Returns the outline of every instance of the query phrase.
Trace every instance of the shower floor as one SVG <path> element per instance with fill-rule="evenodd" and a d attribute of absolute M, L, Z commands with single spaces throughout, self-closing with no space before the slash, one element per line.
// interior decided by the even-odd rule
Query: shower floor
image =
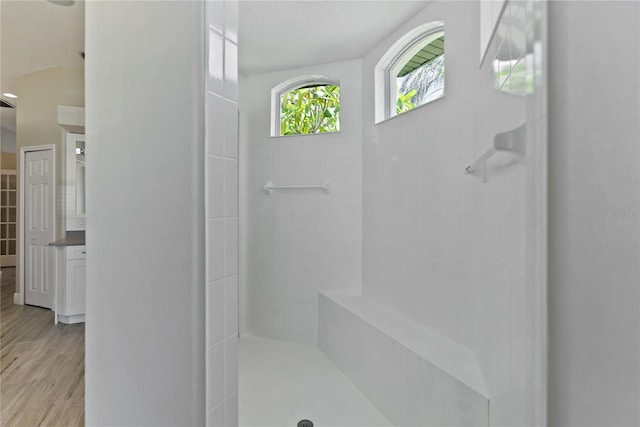
<path fill-rule="evenodd" d="M 327 427 L 331 426 L 354 427 L 393 426 L 374 406 L 317 347 L 249 336 L 244 336 L 240 339 L 239 350 L 239 427 L 260 426 L 295 427 L 301 419 L 310 419 L 316 427 Z"/>

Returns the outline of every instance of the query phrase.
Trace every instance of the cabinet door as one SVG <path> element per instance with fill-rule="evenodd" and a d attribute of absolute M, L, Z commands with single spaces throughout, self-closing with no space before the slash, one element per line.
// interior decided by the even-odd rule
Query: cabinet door
<path fill-rule="evenodd" d="M 64 314 L 68 315 L 85 314 L 86 279 L 86 260 L 82 259 L 80 260 L 67 260 L 66 265 L 66 309 Z"/>

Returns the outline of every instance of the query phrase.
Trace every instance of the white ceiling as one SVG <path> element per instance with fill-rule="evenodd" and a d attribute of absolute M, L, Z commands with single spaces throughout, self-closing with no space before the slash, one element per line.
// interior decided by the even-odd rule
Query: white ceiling
<path fill-rule="evenodd" d="M 331 62 L 361 57 L 399 26 L 428 4 L 429 0 L 381 0 L 373 1 L 351 0 L 302 0 L 298 1 L 284 0 L 245 0 L 240 2 L 239 19 L 240 23 L 239 38 L 239 65 L 240 73 L 245 75 Z"/>

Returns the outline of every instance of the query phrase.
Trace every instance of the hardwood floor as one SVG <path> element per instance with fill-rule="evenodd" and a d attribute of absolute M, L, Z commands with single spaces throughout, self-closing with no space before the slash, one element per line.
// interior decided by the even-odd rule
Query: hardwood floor
<path fill-rule="evenodd" d="M 84 426 L 84 323 L 72 325 L 53 324 L 53 311 L 36 307 L 13 305 L 13 296 L 15 289 L 15 268 L 3 268 L 0 299 L 0 426 Z"/>

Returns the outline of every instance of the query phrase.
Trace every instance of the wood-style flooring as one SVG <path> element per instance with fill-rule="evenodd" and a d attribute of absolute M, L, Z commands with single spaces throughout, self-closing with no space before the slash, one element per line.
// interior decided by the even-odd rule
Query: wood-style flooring
<path fill-rule="evenodd" d="M 0 298 L 0 426 L 84 426 L 84 323 L 71 325 L 53 324 L 53 311 L 37 307 L 13 305 L 13 296 L 15 289 L 15 268 L 2 268 L 2 278 Z"/>

